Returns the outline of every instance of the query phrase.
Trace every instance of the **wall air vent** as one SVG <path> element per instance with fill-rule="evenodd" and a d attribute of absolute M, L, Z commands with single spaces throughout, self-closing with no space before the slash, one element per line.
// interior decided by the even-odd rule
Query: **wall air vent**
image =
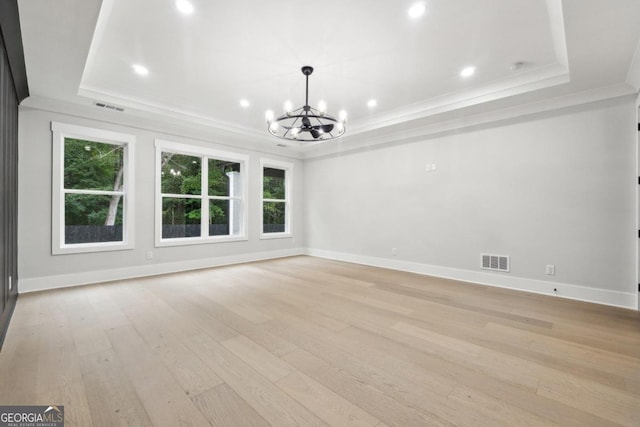
<path fill-rule="evenodd" d="M 508 256 L 501 255 L 481 254 L 481 268 L 489 270 L 505 272 L 510 272 L 510 257 Z"/>
<path fill-rule="evenodd" d="M 115 106 L 114 105 L 106 104 L 101 102 L 97 102 L 97 101 L 93 104 L 97 107 L 103 108 L 109 110 L 117 111 L 119 112 L 123 112 L 124 110 L 124 108 Z"/>

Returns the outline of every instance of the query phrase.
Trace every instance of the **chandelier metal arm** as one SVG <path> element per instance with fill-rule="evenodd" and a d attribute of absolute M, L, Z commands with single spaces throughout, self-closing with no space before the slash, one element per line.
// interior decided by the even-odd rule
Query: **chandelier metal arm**
<path fill-rule="evenodd" d="M 286 138 L 289 133 L 295 126 L 298 121 L 302 119 L 299 117 L 295 117 L 294 121 L 290 124 L 292 125 L 288 127 L 287 126 L 283 126 L 286 130 L 283 136 L 284 137 Z"/>

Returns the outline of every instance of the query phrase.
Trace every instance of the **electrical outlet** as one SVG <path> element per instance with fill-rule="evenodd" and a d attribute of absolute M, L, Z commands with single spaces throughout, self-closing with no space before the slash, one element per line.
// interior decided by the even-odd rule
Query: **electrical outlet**
<path fill-rule="evenodd" d="M 147 251 L 146 255 L 146 259 L 148 260 L 152 260 L 153 258 L 153 251 Z"/>
<path fill-rule="evenodd" d="M 431 166 L 431 170 L 435 172 L 437 170 L 436 165 L 437 164 L 432 164 Z"/>
<path fill-rule="evenodd" d="M 397 256 L 397 248 L 392 248 L 391 251 L 392 256 Z"/>
<path fill-rule="evenodd" d="M 546 274 L 549 275 L 555 275 L 555 265 L 546 265 Z"/>
<path fill-rule="evenodd" d="M 432 166 L 431 164 L 427 164 L 426 167 L 426 172 L 431 172 L 431 166 Z"/>

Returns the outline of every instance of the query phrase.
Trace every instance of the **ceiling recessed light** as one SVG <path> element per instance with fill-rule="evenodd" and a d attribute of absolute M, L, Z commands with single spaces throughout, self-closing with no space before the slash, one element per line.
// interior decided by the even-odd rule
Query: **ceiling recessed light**
<path fill-rule="evenodd" d="M 472 76 L 475 72 L 475 67 L 471 66 L 463 69 L 460 73 L 461 76 L 466 78 Z"/>
<path fill-rule="evenodd" d="M 175 0 L 175 7 L 182 13 L 186 15 L 193 13 L 194 9 L 193 5 L 187 0 Z"/>
<path fill-rule="evenodd" d="M 376 107 L 377 105 L 377 101 L 374 99 L 372 99 L 367 102 L 367 106 L 370 108 Z"/>
<path fill-rule="evenodd" d="M 244 108 L 248 108 L 250 106 L 250 102 L 249 101 L 245 99 L 241 99 L 240 102 L 240 106 Z"/>
<path fill-rule="evenodd" d="M 409 8 L 408 13 L 408 14 L 412 19 L 416 19 L 419 18 L 424 15 L 424 14 L 426 10 L 426 5 L 422 2 L 417 2 L 419 3 L 415 3 Z"/>
<path fill-rule="evenodd" d="M 145 76 L 149 74 L 149 72 L 148 68 L 142 65 L 138 64 L 133 64 L 132 67 L 135 73 L 139 74 L 137 75 Z"/>

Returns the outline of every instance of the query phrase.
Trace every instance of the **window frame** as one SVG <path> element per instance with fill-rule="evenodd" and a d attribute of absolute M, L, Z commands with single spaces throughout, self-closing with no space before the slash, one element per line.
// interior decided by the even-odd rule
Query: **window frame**
<path fill-rule="evenodd" d="M 154 216 L 155 220 L 154 232 L 155 236 L 155 247 L 165 247 L 243 241 L 248 241 L 248 202 L 249 156 L 244 154 L 165 140 L 161 139 L 155 139 L 155 212 Z M 225 160 L 240 163 L 241 183 L 241 191 L 242 223 L 240 228 L 241 232 L 237 235 L 221 235 L 215 236 L 203 235 L 204 230 L 208 229 L 208 209 L 210 200 L 230 200 L 239 199 L 229 196 L 208 196 L 208 161 L 202 161 L 202 159 Z M 162 193 L 162 181 L 161 168 L 163 151 L 178 154 L 200 157 L 201 161 L 201 191 L 199 195 L 179 195 Z M 200 236 L 172 238 L 162 238 L 162 201 L 163 197 L 186 198 L 201 199 L 201 211 Z"/>
<path fill-rule="evenodd" d="M 294 164 L 290 162 L 266 158 L 260 158 L 260 206 L 259 210 L 260 238 L 262 240 L 272 239 L 293 238 L 292 205 L 292 188 Z M 285 202 L 285 232 L 264 233 L 264 224 L 263 211 L 265 202 Z M 264 168 L 271 168 L 285 170 L 285 199 L 264 199 Z"/>
<path fill-rule="evenodd" d="M 135 136 L 123 133 L 51 121 L 52 139 L 52 255 L 114 251 L 135 249 L 135 219 L 134 206 L 135 202 L 134 193 Z M 123 188 L 121 192 L 112 191 L 64 189 L 64 151 L 66 138 L 71 138 L 113 145 L 123 146 Z M 65 194 L 111 195 L 119 193 L 122 195 L 123 210 L 123 240 L 117 242 L 65 243 Z"/>

